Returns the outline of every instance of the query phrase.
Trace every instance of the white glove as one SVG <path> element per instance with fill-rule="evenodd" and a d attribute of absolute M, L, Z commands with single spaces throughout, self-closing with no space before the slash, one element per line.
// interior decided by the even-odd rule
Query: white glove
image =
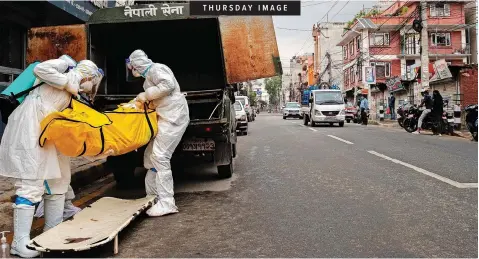
<path fill-rule="evenodd" d="M 146 94 L 147 93 L 143 92 L 139 94 L 138 95 L 135 99 L 136 99 L 136 101 L 143 103 L 145 103 L 147 101 Z"/>
<path fill-rule="evenodd" d="M 74 83 L 72 83 L 68 82 L 65 88 L 66 92 L 67 91 L 73 95 L 76 96 L 78 96 L 79 90 L 79 85 Z"/>

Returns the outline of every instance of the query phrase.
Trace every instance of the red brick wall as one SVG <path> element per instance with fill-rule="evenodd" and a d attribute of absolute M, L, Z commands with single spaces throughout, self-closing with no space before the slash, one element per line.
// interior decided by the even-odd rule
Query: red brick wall
<path fill-rule="evenodd" d="M 393 31 L 389 33 L 390 35 L 390 45 L 388 46 L 372 47 L 371 45 L 370 50 L 370 54 L 373 55 L 398 55 L 400 52 L 400 42 L 401 42 L 399 33 L 397 31 Z"/>
<path fill-rule="evenodd" d="M 401 76 L 401 64 L 400 60 L 393 60 L 391 65 L 391 76 Z"/>
<path fill-rule="evenodd" d="M 470 104 L 478 104 L 478 67 L 476 66 L 475 68 L 471 69 L 465 69 L 461 71 L 459 75 L 460 77 L 460 91 L 462 95 L 463 93 L 463 101 L 460 103 L 463 108 Z M 469 76 L 464 76 L 465 73 L 469 74 Z"/>
<path fill-rule="evenodd" d="M 457 49 L 461 49 L 466 46 L 463 46 L 462 43 L 461 32 L 459 31 L 454 31 L 450 32 L 448 31 L 444 31 L 451 33 L 451 46 L 432 46 L 432 41 L 431 34 L 432 32 L 429 33 L 429 53 L 432 54 L 452 54 Z M 438 30 L 438 34 L 439 33 L 443 32 Z"/>
<path fill-rule="evenodd" d="M 343 64 L 346 64 L 357 58 L 359 56 L 359 52 L 357 48 L 357 43 L 356 38 L 349 42 L 348 43 L 348 44 L 342 47 L 347 47 L 347 57 L 348 58 L 344 59 L 344 49 L 343 52 Z M 352 41 L 353 43 L 353 54 L 351 55 L 349 47 L 349 45 Z"/>
<path fill-rule="evenodd" d="M 450 5 L 450 16 L 448 17 L 430 17 L 429 6 L 428 9 L 428 24 L 434 25 L 438 24 L 443 25 L 450 25 L 465 24 L 465 20 L 464 3 L 449 3 Z"/>

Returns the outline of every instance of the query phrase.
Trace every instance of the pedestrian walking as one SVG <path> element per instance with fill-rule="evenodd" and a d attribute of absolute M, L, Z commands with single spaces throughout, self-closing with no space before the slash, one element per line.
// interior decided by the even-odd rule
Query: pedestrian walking
<path fill-rule="evenodd" d="M 393 93 L 390 94 L 391 96 L 389 100 L 389 107 L 391 116 L 391 120 L 395 120 L 396 119 L 395 106 L 395 97 Z"/>

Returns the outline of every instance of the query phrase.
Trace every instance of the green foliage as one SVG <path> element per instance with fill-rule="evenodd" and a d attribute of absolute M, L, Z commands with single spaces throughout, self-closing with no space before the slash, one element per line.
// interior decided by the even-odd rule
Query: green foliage
<path fill-rule="evenodd" d="M 280 93 L 282 85 L 282 79 L 280 76 L 276 76 L 271 78 L 265 79 L 265 88 L 269 95 L 269 104 L 272 105 L 278 105 L 279 101 Z"/>
<path fill-rule="evenodd" d="M 257 96 L 256 92 L 252 91 L 251 91 L 248 96 L 251 106 L 255 106 L 256 108 L 257 104 Z"/>
<path fill-rule="evenodd" d="M 376 9 L 373 9 L 367 13 L 363 10 L 360 11 L 355 15 L 353 19 L 347 22 L 346 29 L 352 28 L 350 27 L 355 23 L 356 19 L 367 17 L 373 17 L 379 15 L 381 12 Z"/>

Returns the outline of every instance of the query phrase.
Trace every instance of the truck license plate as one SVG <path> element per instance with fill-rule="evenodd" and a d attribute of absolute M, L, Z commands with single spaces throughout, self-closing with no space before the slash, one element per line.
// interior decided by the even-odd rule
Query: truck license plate
<path fill-rule="evenodd" d="M 187 141 L 183 142 L 183 151 L 214 151 L 215 149 L 215 142 L 212 140 L 209 140 L 205 141 Z"/>

